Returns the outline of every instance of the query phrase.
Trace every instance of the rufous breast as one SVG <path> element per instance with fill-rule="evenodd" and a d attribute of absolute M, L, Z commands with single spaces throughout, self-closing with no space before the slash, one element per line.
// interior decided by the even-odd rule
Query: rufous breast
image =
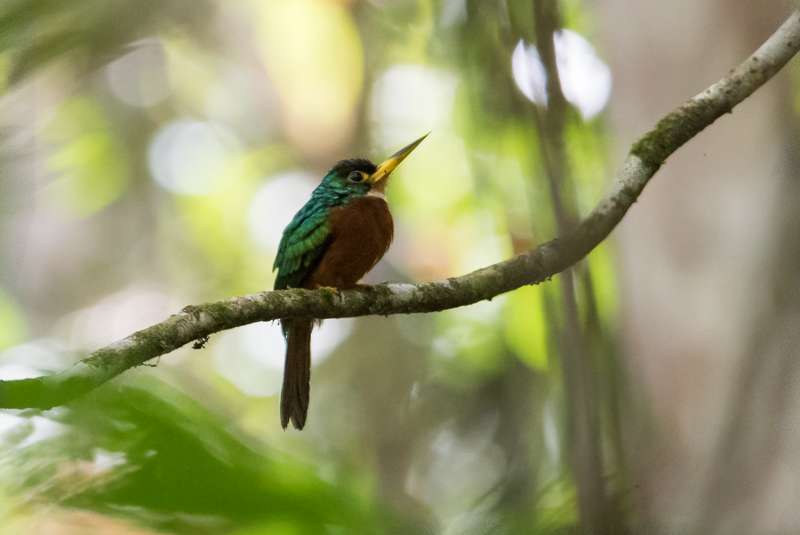
<path fill-rule="evenodd" d="M 350 200 L 346 205 L 332 209 L 328 221 L 331 227 L 331 231 L 324 245 L 326 249 L 319 263 L 302 286 L 311 289 L 322 287 L 334 287 L 340 289 L 350 289 L 356 286 L 359 280 L 377 264 L 387 251 L 393 239 L 393 220 L 386 201 L 382 195 L 370 195 Z"/>

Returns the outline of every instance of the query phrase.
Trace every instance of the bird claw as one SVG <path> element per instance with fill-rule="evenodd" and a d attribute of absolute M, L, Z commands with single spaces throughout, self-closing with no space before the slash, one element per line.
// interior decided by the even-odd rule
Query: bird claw
<path fill-rule="evenodd" d="M 329 286 L 325 286 L 317 285 L 316 289 L 335 293 L 338 295 L 339 293 L 339 289 L 335 287 Z"/>
<path fill-rule="evenodd" d="M 318 285 L 316 289 L 321 290 L 330 301 L 337 299 L 341 303 L 342 299 L 341 294 L 339 289 L 335 287 L 325 286 L 320 286 Z"/>

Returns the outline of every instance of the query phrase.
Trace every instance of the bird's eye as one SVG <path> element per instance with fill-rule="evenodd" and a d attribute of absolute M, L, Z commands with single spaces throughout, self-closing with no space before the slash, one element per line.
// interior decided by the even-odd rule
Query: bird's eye
<path fill-rule="evenodd" d="M 352 182 L 359 183 L 363 181 L 364 180 L 366 175 L 362 172 L 358 171 L 354 171 L 349 174 L 348 179 Z"/>

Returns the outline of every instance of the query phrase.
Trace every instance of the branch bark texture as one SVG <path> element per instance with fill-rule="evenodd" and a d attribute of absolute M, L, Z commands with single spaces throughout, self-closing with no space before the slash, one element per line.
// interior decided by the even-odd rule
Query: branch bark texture
<path fill-rule="evenodd" d="M 0 381 L 0 408 L 49 408 L 66 403 L 129 369 L 214 333 L 257 322 L 297 316 L 330 318 L 434 312 L 473 304 L 528 285 L 540 283 L 563 271 L 583 258 L 609 235 L 668 156 L 759 88 L 785 65 L 800 49 L 800 10 L 796 10 L 755 53 L 721 80 L 666 115 L 654 128 L 635 143 L 613 182 L 609 192 L 586 218 L 572 231 L 515 257 L 459 277 L 423 284 L 381 284 L 368 289 L 342 291 L 298 289 L 264 292 L 187 307 L 164 321 L 96 351 L 61 374 L 31 379 Z"/>

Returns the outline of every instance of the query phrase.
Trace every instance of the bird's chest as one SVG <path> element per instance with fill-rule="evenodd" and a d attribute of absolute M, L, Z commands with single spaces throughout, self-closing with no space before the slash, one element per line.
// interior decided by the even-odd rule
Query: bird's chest
<path fill-rule="evenodd" d="M 354 199 L 344 206 L 332 209 L 328 219 L 331 230 L 328 240 L 327 249 L 318 265 L 309 278 L 307 287 L 330 286 L 344 289 L 354 287 L 361 278 L 379 261 L 389 248 L 393 238 L 393 221 L 386 202 L 382 197 L 368 196 L 363 198 Z"/>

